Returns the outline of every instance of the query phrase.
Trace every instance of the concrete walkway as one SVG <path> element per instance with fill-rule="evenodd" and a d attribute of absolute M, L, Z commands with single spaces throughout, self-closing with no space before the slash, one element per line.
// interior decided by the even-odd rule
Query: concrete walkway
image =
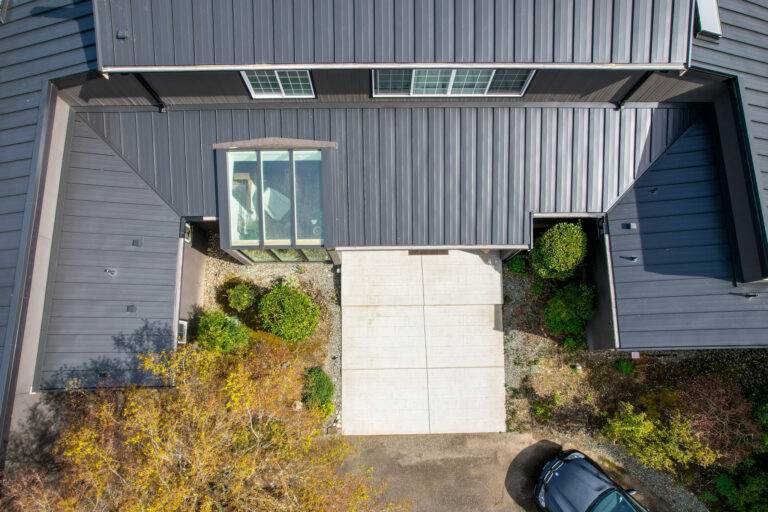
<path fill-rule="evenodd" d="M 342 431 L 349 435 L 447 433 L 462 432 L 497 432 L 505 430 L 503 337 L 501 317 L 502 290 L 500 261 L 497 254 L 472 251 L 409 252 L 405 251 L 350 251 L 342 253 Z"/>

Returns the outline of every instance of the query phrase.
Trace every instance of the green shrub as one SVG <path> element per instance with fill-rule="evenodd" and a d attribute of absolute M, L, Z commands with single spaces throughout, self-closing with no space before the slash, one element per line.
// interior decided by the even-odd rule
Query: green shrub
<path fill-rule="evenodd" d="M 274 288 L 261 299 L 258 308 L 264 327 L 267 331 L 288 341 L 302 341 L 313 334 L 318 325 L 319 313 L 317 305 L 313 303 L 311 299 L 294 288 L 280 284 Z"/>
<path fill-rule="evenodd" d="M 554 334 L 566 334 L 583 335 L 587 321 L 593 316 L 594 291 L 592 287 L 583 284 L 567 283 L 563 288 L 555 292 L 545 305 L 543 309 L 543 314 L 546 324 Z"/>
<path fill-rule="evenodd" d="M 250 339 L 250 334 L 248 329 L 240 324 L 237 318 L 229 316 L 217 311 L 211 311 L 204 314 L 200 319 L 198 326 L 198 331 L 197 340 L 199 347 L 206 350 L 219 352 L 223 353 L 230 352 L 249 343 Z"/>
<path fill-rule="evenodd" d="M 531 291 L 534 297 L 539 297 L 547 293 L 549 289 L 547 282 L 539 279 L 534 281 L 531 285 Z"/>
<path fill-rule="evenodd" d="M 602 435 L 614 442 L 622 445 L 643 464 L 652 468 L 674 471 L 680 468 L 686 468 L 692 465 L 708 467 L 714 464 L 718 454 L 699 441 L 692 431 L 689 423 L 678 416 L 673 417 L 664 422 L 651 420 L 644 412 L 635 413 L 633 406 L 623 402 L 620 409 L 602 429 Z"/>
<path fill-rule="evenodd" d="M 729 509 L 739 512 L 765 512 L 768 508 L 768 454 L 759 454 L 741 464 L 731 472 L 716 474 L 714 481 L 717 494 L 723 497 Z"/>
<path fill-rule="evenodd" d="M 536 241 L 530 255 L 530 260 L 532 268 L 540 277 L 548 279 L 566 279 L 574 274 L 576 270 L 583 261 L 587 252 L 587 238 L 579 222 L 575 224 L 569 223 L 559 223 L 550 228 L 540 237 Z"/>
<path fill-rule="evenodd" d="M 506 263 L 506 268 L 512 272 L 521 276 L 522 277 L 527 277 L 529 274 L 527 262 L 528 260 L 527 256 L 521 254 L 517 254 Z"/>
<path fill-rule="evenodd" d="M 619 372 L 627 374 L 634 372 L 635 366 L 631 360 L 625 359 L 620 359 L 616 361 L 616 367 Z"/>
<path fill-rule="evenodd" d="M 302 402 L 307 406 L 318 410 L 323 418 L 327 418 L 334 412 L 333 399 L 335 389 L 334 385 L 330 377 L 325 373 L 321 367 L 313 367 L 308 369 L 305 375 L 305 389 L 302 395 Z"/>
<path fill-rule="evenodd" d="M 586 348 L 585 340 L 581 337 L 569 337 L 564 340 L 563 345 L 564 349 L 569 352 L 574 353 L 578 352 Z"/>
<path fill-rule="evenodd" d="M 533 401 L 531 404 L 531 409 L 535 417 L 541 422 L 548 422 L 551 418 L 554 409 L 562 405 L 562 399 L 559 393 L 555 392 L 553 395 Z"/>
<path fill-rule="evenodd" d="M 252 287 L 245 283 L 240 283 L 227 290 L 228 303 L 231 308 L 238 312 L 242 312 L 251 307 L 255 301 L 255 292 Z"/>

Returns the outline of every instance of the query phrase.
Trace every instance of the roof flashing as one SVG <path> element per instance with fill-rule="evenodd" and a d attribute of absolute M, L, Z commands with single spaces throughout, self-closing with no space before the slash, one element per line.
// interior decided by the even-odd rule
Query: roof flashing
<path fill-rule="evenodd" d="M 696 37 L 716 42 L 722 37 L 722 29 L 719 13 L 718 0 L 696 0 Z"/>

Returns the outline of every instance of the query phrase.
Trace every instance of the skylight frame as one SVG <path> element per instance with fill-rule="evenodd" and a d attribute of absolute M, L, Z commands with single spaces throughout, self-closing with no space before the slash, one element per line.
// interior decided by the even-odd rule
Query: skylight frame
<path fill-rule="evenodd" d="M 421 68 L 417 67 L 411 68 L 411 80 L 409 92 L 396 93 L 388 92 L 383 93 L 377 92 L 377 73 L 382 69 L 371 69 L 371 78 L 372 96 L 378 98 L 401 98 L 405 97 L 420 98 L 470 98 L 493 97 L 522 97 L 526 92 L 536 72 L 536 69 L 527 69 L 528 74 L 519 92 L 492 92 L 490 88 L 497 71 L 501 70 L 510 69 L 521 71 L 517 68 L 508 68 L 502 67 L 494 68 L 487 83 L 483 94 L 469 94 L 465 93 L 453 94 L 452 89 L 456 73 L 456 71 L 464 69 L 473 69 L 465 66 L 458 66 L 454 67 L 450 67 L 438 68 L 451 70 L 451 74 L 448 87 L 445 93 L 414 93 L 414 87 L 415 79 L 417 70 L 433 68 Z"/>
<path fill-rule="evenodd" d="M 269 70 L 241 70 L 240 73 L 252 99 L 312 99 L 316 98 L 316 93 L 310 70 L 282 69 L 271 69 Z M 311 92 L 311 94 L 305 95 L 292 95 L 286 94 L 282 81 L 279 75 L 280 72 L 302 72 L 306 74 Z M 255 91 L 248 76 L 248 72 L 261 72 L 272 72 L 280 88 L 280 93 L 261 93 Z"/>

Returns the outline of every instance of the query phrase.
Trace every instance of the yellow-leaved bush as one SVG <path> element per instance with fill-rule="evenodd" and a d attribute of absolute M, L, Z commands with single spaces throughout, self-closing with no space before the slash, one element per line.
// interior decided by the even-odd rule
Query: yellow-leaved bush
<path fill-rule="evenodd" d="M 373 482 L 370 471 L 341 472 L 341 465 L 353 447 L 338 436 L 322 436 L 322 417 L 315 409 L 294 407 L 301 399 L 305 366 L 285 349 L 264 344 L 232 355 L 186 349 L 160 355 L 143 356 L 143 368 L 165 385 L 161 387 L 89 392 L 77 391 L 79 408 L 64 427 L 54 449 L 58 470 L 46 473 L 20 468 L 5 477 L 5 494 L 17 510 L 163 511 L 352 511 L 407 510 L 407 504 L 386 502 L 380 498 L 384 487 Z"/>

